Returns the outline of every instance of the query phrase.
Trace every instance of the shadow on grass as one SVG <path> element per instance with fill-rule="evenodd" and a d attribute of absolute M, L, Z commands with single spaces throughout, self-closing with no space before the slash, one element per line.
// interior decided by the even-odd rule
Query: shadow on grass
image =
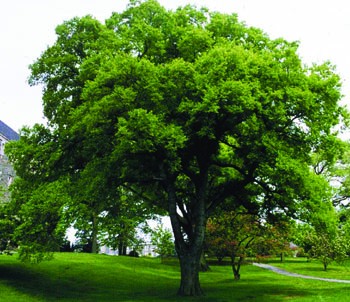
<path fill-rule="evenodd" d="M 336 301 L 349 301 L 349 286 L 341 285 L 329 286 L 325 283 L 278 276 L 271 272 L 267 272 L 261 269 L 247 265 L 242 274 L 240 282 L 234 281 L 230 270 L 219 266 L 215 271 L 207 273 L 200 273 L 202 289 L 206 292 L 206 297 L 192 298 L 182 298 L 176 296 L 177 287 L 179 286 L 180 276 L 178 268 L 173 266 L 175 262 L 171 261 L 169 266 L 149 261 L 109 258 L 97 257 L 97 263 L 86 264 L 78 263 L 76 268 L 73 262 L 65 262 L 49 263 L 37 266 L 24 265 L 16 262 L 0 263 L 0 286 L 4 285 L 34 298 L 28 301 L 111 301 L 150 301 L 154 302 L 167 301 L 203 301 L 207 302 L 242 301 L 265 301 L 274 302 L 288 300 L 308 299 L 315 295 L 327 297 L 337 297 L 342 293 L 348 300 L 332 299 Z M 164 271 L 164 266 L 168 274 L 155 274 Z M 133 269 L 123 270 L 122 266 L 127 266 Z M 87 262 L 91 258 L 83 258 Z"/>
<path fill-rule="evenodd" d="M 299 264 L 305 262 L 305 263 L 309 263 L 311 262 L 307 262 L 306 258 L 287 258 L 289 259 L 285 260 L 282 262 L 278 259 L 269 259 L 263 262 L 264 263 L 269 264 L 273 264 L 273 263 L 277 264 L 286 263 L 297 263 Z M 256 260 L 255 262 L 257 262 Z"/>
<path fill-rule="evenodd" d="M 45 300 L 54 300 L 59 299 L 70 300 L 70 299 L 74 300 L 87 298 L 92 292 L 94 287 L 93 284 L 81 284 L 77 287 L 74 279 L 58 280 L 52 280 L 51 276 L 50 276 L 45 273 L 41 273 L 31 269 L 32 268 L 14 264 L 10 265 L 0 265 L 0 284 L 3 284 L 12 288 L 19 292 L 35 297 L 39 297 Z"/>
<path fill-rule="evenodd" d="M 213 266 L 231 266 L 231 261 L 225 260 L 220 261 L 214 260 L 209 260 L 207 261 L 208 265 Z"/>
<path fill-rule="evenodd" d="M 170 284 L 165 280 L 159 283 L 160 278 L 156 276 L 137 274 L 138 267 L 130 267 L 130 271 L 122 270 L 118 272 L 118 264 L 112 268 L 101 265 L 88 264 L 84 265 L 78 264 L 78 268 L 71 264 L 57 266 L 52 263 L 43 263 L 39 265 L 29 265 L 18 262 L 4 263 L 0 263 L 0 288 L 3 285 L 12 289 L 12 290 L 28 297 L 28 301 L 125 301 L 165 301 L 167 297 L 172 297 L 177 301 L 176 293 L 178 280 L 171 280 Z"/>
<path fill-rule="evenodd" d="M 180 265 L 179 259 L 175 257 L 166 257 L 162 258 L 159 258 L 160 263 L 164 265 L 179 267 Z"/>

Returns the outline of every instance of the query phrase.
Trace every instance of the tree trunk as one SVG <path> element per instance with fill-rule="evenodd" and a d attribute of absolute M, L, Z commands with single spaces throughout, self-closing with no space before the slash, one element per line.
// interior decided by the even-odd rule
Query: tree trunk
<path fill-rule="evenodd" d="M 180 287 L 178 291 L 178 295 L 183 296 L 200 296 L 205 295 L 200 286 L 199 277 L 199 266 L 204 240 L 206 221 L 204 207 L 197 219 L 197 223 L 195 226 L 189 219 L 187 222 L 194 231 L 193 231 L 186 241 L 183 235 L 182 230 L 176 209 L 176 203 L 172 204 L 170 199 L 170 204 L 171 204 L 169 213 L 175 238 L 175 246 L 180 263 L 181 273 L 181 278 Z"/>
<path fill-rule="evenodd" d="M 123 247 L 123 251 L 122 252 L 125 257 L 127 254 L 127 246 L 124 242 Z"/>
<path fill-rule="evenodd" d="M 175 239 L 175 246 L 180 263 L 181 273 L 181 278 L 180 287 L 178 291 L 178 295 L 183 296 L 200 296 L 205 295 L 200 286 L 199 277 L 199 264 L 205 235 L 206 223 L 207 220 L 205 204 L 207 177 L 208 173 L 198 179 L 197 193 L 197 197 L 194 202 L 193 206 L 194 210 L 191 215 L 187 212 L 181 200 L 177 200 L 175 181 L 176 177 L 172 176 L 167 178 L 164 167 L 161 164 L 160 169 L 162 176 L 165 180 L 166 189 L 168 196 L 169 214 Z M 182 217 L 177 213 L 178 207 L 179 205 L 181 207 Z M 184 233 L 186 233 L 187 237 L 186 239 Z"/>
<path fill-rule="evenodd" d="M 210 268 L 207 262 L 205 257 L 205 253 L 204 250 L 202 250 L 200 259 L 199 264 L 199 271 L 204 272 L 210 271 Z"/>
<path fill-rule="evenodd" d="M 120 241 L 118 245 L 118 255 L 121 256 L 125 256 L 127 251 L 127 246 L 124 241 Z"/>
<path fill-rule="evenodd" d="M 327 271 L 327 265 L 328 267 L 327 263 L 323 263 L 324 265 L 324 271 Z"/>
<path fill-rule="evenodd" d="M 123 253 L 123 243 L 121 240 L 118 245 L 118 254 L 120 257 Z"/>
<path fill-rule="evenodd" d="M 98 225 L 97 219 L 95 215 L 93 213 L 92 218 L 92 239 L 91 237 L 92 244 L 91 249 L 91 253 L 98 253 L 97 235 L 98 231 L 97 229 Z"/>
<path fill-rule="evenodd" d="M 239 259 L 237 263 L 235 261 L 236 256 L 235 258 L 235 256 L 231 256 L 231 264 L 234 276 L 234 280 L 237 281 L 241 280 L 240 279 L 240 275 L 239 273 L 241 264 L 243 260 L 243 257 L 239 257 Z"/>
<path fill-rule="evenodd" d="M 283 263 L 284 261 L 284 254 L 285 253 L 281 252 L 280 257 L 280 262 Z"/>
<path fill-rule="evenodd" d="M 183 296 L 201 296 L 205 293 L 200 289 L 199 274 L 199 266 L 200 252 L 190 252 L 179 256 L 181 271 L 181 280 L 180 287 L 178 291 L 178 295 Z"/>

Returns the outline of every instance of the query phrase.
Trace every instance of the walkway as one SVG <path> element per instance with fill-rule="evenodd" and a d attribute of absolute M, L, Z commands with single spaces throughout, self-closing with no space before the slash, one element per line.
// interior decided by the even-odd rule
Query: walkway
<path fill-rule="evenodd" d="M 350 280 L 342 280 L 334 279 L 322 278 L 304 275 L 288 272 L 282 269 L 275 267 L 271 265 L 256 263 L 252 262 L 253 265 L 264 268 L 283 275 L 294 277 L 299 277 L 307 279 L 312 279 L 324 281 L 333 282 L 346 283 L 350 283 Z"/>

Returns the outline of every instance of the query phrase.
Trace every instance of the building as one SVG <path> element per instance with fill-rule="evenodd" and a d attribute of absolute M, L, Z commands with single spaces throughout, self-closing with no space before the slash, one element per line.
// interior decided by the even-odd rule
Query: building
<path fill-rule="evenodd" d="M 4 188 L 6 189 L 12 182 L 15 175 L 15 173 L 11 165 L 8 161 L 6 156 L 4 152 L 4 147 L 7 142 L 15 140 L 16 142 L 19 138 L 19 136 L 17 132 L 16 132 L 0 120 L 0 187 Z"/>
<path fill-rule="evenodd" d="M 19 136 L 17 132 L 16 132 L 0 120 L 0 157 L 5 157 L 4 150 L 4 145 L 9 141 L 15 140 L 16 142 L 19 138 Z"/>
<path fill-rule="evenodd" d="M 156 253 L 155 254 L 154 250 L 156 247 L 156 245 L 148 244 L 144 244 L 140 250 L 140 256 L 145 256 L 156 257 L 160 255 Z M 100 249 L 99 253 L 101 254 L 114 255 L 118 255 L 118 251 L 113 249 L 106 246 L 101 246 Z M 132 250 L 132 248 L 128 247 L 126 252 L 127 256 Z"/>

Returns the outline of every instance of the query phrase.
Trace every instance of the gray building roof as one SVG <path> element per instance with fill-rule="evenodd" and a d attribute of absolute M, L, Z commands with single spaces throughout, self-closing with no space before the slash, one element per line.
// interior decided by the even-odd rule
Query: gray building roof
<path fill-rule="evenodd" d="M 0 120 L 0 133 L 4 136 L 9 140 L 15 140 L 15 141 L 19 140 L 19 134 Z"/>

